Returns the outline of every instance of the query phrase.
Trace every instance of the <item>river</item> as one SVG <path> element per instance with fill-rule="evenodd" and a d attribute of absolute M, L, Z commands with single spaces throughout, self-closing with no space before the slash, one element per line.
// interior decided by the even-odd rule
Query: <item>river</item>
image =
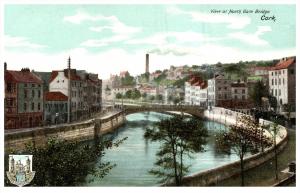
<path fill-rule="evenodd" d="M 146 112 L 142 113 L 137 113 L 126 116 L 127 122 L 124 126 L 120 127 L 114 134 L 114 139 L 121 139 L 128 136 L 128 139 L 122 143 L 119 147 L 107 150 L 103 160 L 118 165 L 112 169 L 108 175 L 103 178 L 96 178 L 90 183 L 90 179 L 95 177 L 89 175 L 86 177 L 86 181 L 82 186 L 159 186 L 158 178 L 148 173 L 148 171 L 154 167 L 154 163 L 156 160 L 156 153 L 160 145 L 159 142 L 151 142 L 144 139 L 144 134 L 146 127 L 151 127 L 156 122 L 163 118 L 170 116 L 171 115 L 153 112 Z M 197 153 L 193 154 L 193 158 L 184 159 L 186 164 L 190 165 L 189 174 L 213 168 L 231 162 L 238 160 L 237 156 L 233 154 L 229 155 L 225 155 L 215 150 L 215 133 L 224 128 L 224 125 L 210 121 L 205 121 L 204 125 L 208 128 L 209 135 L 208 142 L 205 146 L 205 152 Z"/>

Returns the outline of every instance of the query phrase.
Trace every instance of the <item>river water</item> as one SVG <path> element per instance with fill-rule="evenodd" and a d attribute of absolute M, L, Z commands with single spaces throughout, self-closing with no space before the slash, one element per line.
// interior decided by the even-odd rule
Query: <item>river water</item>
<path fill-rule="evenodd" d="M 148 173 L 148 171 L 154 167 L 154 163 L 156 160 L 156 153 L 160 146 L 159 142 L 151 142 L 144 139 L 144 134 L 146 127 L 151 127 L 156 122 L 171 115 L 153 112 L 145 112 L 143 113 L 137 113 L 126 116 L 127 122 L 124 126 L 120 127 L 114 134 L 114 139 L 121 139 L 125 137 L 129 137 L 119 147 L 107 150 L 103 160 L 116 164 L 118 165 L 112 169 L 108 175 L 103 178 L 96 178 L 92 176 L 86 176 L 86 182 L 82 185 L 87 186 L 158 186 L 159 179 L 155 176 Z M 209 135 L 208 142 L 205 146 L 205 152 L 198 153 L 194 153 L 192 158 L 185 159 L 185 164 L 190 165 L 189 174 L 210 169 L 238 160 L 238 158 L 235 154 L 225 155 L 215 150 L 215 133 L 225 128 L 224 125 L 210 121 L 205 121 L 205 125 L 208 129 Z M 90 178 L 94 178 L 91 182 L 90 183 Z"/>

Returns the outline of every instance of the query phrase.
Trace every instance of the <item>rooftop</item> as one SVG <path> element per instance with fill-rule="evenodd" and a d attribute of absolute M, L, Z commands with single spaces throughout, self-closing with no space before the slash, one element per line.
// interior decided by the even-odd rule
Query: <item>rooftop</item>
<path fill-rule="evenodd" d="M 44 99 L 47 101 L 67 101 L 68 99 L 68 97 L 62 93 L 60 92 L 46 92 L 44 95 Z"/>
<path fill-rule="evenodd" d="M 29 69 L 22 69 L 21 71 L 17 71 L 7 70 L 5 73 L 5 81 L 12 81 L 22 83 L 31 83 L 42 84 L 43 82 L 39 77 L 31 72 L 30 71 Z"/>

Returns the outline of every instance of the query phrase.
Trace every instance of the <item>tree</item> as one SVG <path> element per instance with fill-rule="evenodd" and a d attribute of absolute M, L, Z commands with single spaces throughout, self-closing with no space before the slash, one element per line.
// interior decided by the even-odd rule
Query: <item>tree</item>
<path fill-rule="evenodd" d="M 119 146 L 126 138 L 113 142 L 109 139 L 96 139 L 93 144 L 84 144 L 77 141 L 73 142 L 51 138 L 44 147 L 37 147 L 32 144 L 28 144 L 22 153 L 34 155 L 33 170 L 36 171 L 35 177 L 31 183 L 34 186 L 75 186 L 84 182 L 87 175 L 92 175 L 96 177 L 102 178 L 108 174 L 112 168 L 117 165 L 109 162 L 97 162 L 97 165 L 91 164 L 104 157 L 106 149 L 110 149 Z M 8 163 L 6 163 L 6 167 L 8 168 Z M 9 185 L 8 181 L 5 182 Z"/>
<path fill-rule="evenodd" d="M 135 82 L 134 77 L 129 74 L 129 72 L 126 72 L 125 76 L 121 78 L 121 82 L 122 86 L 130 86 L 135 85 Z"/>
<path fill-rule="evenodd" d="M 160 178 L 163 183 L 175 182 L 176 186 L 182 185 L 183 177 L 188 171 L 189 167 L 184 164 L 184 156 L 192 157 L 189 155 L 194 152 L 200 152 L 204 150 L 203 146 L 206 144 L 206 139 L 208 135 L 207 129 L 203 126 L 203 122 L 197 119 L 193 118 L 188 119 L 182 116 L 177 115 L 168 119 L 164 119 L 157 123 L 154 128 L 147 128 L 144 137 L 153 141 L 159 141 L 161 144 L 159 151 L 156 153 L 157 157 L 157 160 L 155 164 L 157 167 L 149 171 L 151 174 L 155 175 Z"/>
<path fill-rule="evenodd" d="M 252 88 L 253 89 L 250 89 L 249 95 L 253 102 L 255 103 L 256 107 L 261 107 L 262 105 L 262 99 L 263 97 L 267 97 L 268 95 L 268 90 L 267 88 L 262 81 L 257 81 L 259 82 L 256 82 Z"/>
<path fill-rule="evenodd" d="M 154 95 L 150 95 L 149 98 L 149 99 L 152 103 L 155 99 L 155 96 Z"/>
<path fill-rule="evenodd" d="M 276 113 L 277 109 L 277 100 L 275 96 L 269 95 L 268 97 L 270 105 L 274 110 Z"/>
<path fill-rule="evenodd" d="M 159 95 L 156 95 L 156 100 L 159 101 L 163 101 L 163 96 L 161 94 L 157 94 Z"/>
<path fill-rule="evenodd" d="M 274 147 L 274 152 L 275 168 L 275 178 L 276 180 L 280 179 L 278 177 L 278 158 L 277 141 L 277 137 L 280 129 L 276 118 L 274 119 L 273 120 L 273 124 L 269 125 L 268 125 L 267 129 L 272 137 L 272 143 Z"/>
<path fill-rule="evenodd" d="M 131 94 L 131 98 L 134 99 L 138 99 L 142 96 L 141 95 L 140 91 L 135 88 L 132 92 Z"/>
<path fill-rule="evenodd" d="M 132 94 L 132 90 L 128 90 L 127 92 L 126 90 L 125 97 L 127 98 L 131 98 Z"/>
<path fill-rule="evenodd" d="M 123 96 L 121 93 L 117 93 L 116 96 L 117 99 L 121 99 Z"/>
<path fill-rule="evenodd" d="M 257 124 L 248 116 L 239 117 L 236 125 L 231 125 L 228 131 L 224 131 L 217 135 L 217 147 L 222 151 L 229 154 L 233 151 L 235 153 L 239 156 L 240 162 L 241 185 L 241 186 L 245 186 L 244 175 L 244 157 L 247 152 L 258 152 L 258 146 L 262 144 L 266 147 L 271 145 L 271 142 L 269 138 L 265 136 L 261 136 L 261 130 Z"/>
<path fill-rule="evenodd" d="M 143 93 L 142 96 L 142 98 L 146 99 L 147 97 L 147 93 Z"/>

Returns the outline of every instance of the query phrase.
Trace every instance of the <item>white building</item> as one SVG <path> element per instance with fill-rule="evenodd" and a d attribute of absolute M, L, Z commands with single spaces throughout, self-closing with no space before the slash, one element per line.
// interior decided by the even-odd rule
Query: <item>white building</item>
<path fill-rule="evenodd" d="M 112 94 L 115 98 L 118 93 L 119 93 L 123 95 L 125 95 L 126 92 L 130 90 L 134 90 L 134 87 L 132 86 L 116 86 L 118 87 L 113 87 L 112 90 Z"/>
<path fill-rule="evenodd" d="M 272 96 L 276 97 L 277 101 L 280 106 L 284 104 L 290 104 L 294 106 L 296 102 L 296 70 L 296 59 L 295 57 L 292 57 L 288 58 L 284 58 L 273 68 L 269 72 L 269 91 Z"/>
<path fill-rule="evenodd" d="M 185 104 L 190 105 L 195 105 L 206 106 L 207 104 L 207 82 L 202 80 L 201 78 L 196 77 L 192 77 L 189 81 L 185 82 Z"/>

